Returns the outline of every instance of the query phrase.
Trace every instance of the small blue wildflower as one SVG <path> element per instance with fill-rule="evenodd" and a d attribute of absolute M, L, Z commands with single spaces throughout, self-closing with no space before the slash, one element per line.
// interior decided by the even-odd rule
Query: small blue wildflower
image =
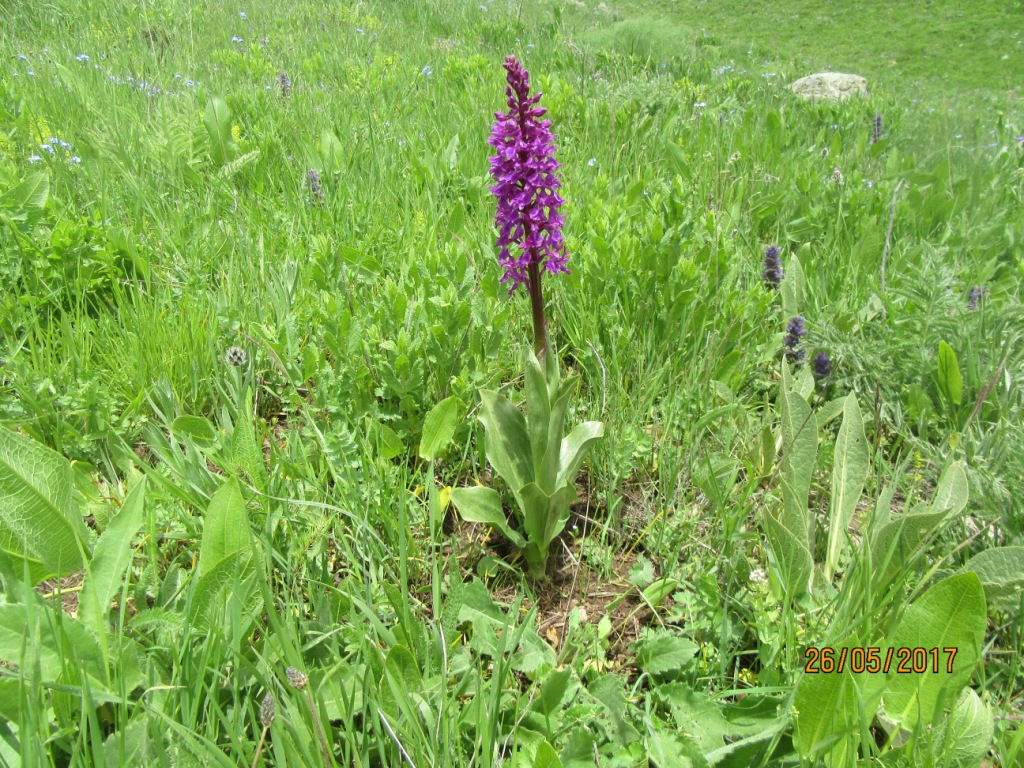
<path fill-rule="evenodd" d="M 81 163 L 82 162 L 80 157 L 76 155 L 69 157 L 69 163 L 72 165 L 77 165 Z"/>
<path fill-rule="evenodd" d="M 242 20 L 247 20 L 247 16 L 246 12 L 240 10 L 239 15 Z"/>
<path fill-rule="evenodd" d="M 590 158 L 587 163 L 588 167 L 593 167 L 596 163 L 596 158 Z"/>
<path fill-rule="evenodd" d="M 424 66 L 421 70 L 421 75 L 428 76 L 432 75 L 432 67 L 428 65 Z"/>
<path fill-rule="evenodd" d="M 31 70 L 27 70 L 26 73 L 27 76 L 33 77 L 35 76 L 35 72 Z"/>
<path fill-rule="evenodd" d="M 359 34 L 365 34 L 365 32 L 363 28 L 358 28 L 358 27 L 354 30 Z"/>
<path fill-rule="evenodd" d="M 230 40 L 234 43 L 243 43 L 244 39 L 239 36 L 235 35 Z"/>
<path fill-rule="evenodd" d="M 702 101 L 700 102 L 695 102 L 693 106 L 694 108 L 699 109 L 706 108 L 707 106 L 707 102 Z"/>
<path fill-rule="evenodd" d="M 196 85 L 195 81 L 191 79 L 187 79 L 185 82 L 186 87 L 191 88 L 192 88 Z"/>
<path fill-rule="evenodd" d="M 39 162 L 42 161 L 42 157 L 38 155 L 33 155 L 28 158 L 29 163 L 34 164 Z"/>
<path fill-rule="evenodd" d="M 89 61 L 90 57 L 86 54 L 82 53 L 75 56 L 74 58 L 78 61 L 84 63 Z"/>
<path fill-rule="evenodd" d="M 40 144 L 40 148 L 49 153 L 54 155 L 55 151 L 51 144 L 43 143 Z"/>

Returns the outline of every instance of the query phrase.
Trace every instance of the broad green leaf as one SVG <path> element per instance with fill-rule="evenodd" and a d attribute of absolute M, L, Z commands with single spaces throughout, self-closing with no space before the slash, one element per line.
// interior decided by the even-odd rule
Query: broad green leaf
<path fill-rule="evenodd" d="M 179 438 L 186 437 L 199 446 L 211 446 L 217 441 L 217 431 L 210 421 L 204 417 L 185 415 L 175 418 L 170 428 L 172 434 Z"/>
<path fill-rule="evenodd" d="M 250 622 L 259 614 L 262 602 L 256 591 L 256 560 L 251 549 L 244 549 L 233 553 L 218 562 L 214 566 L 203 569 L 189 603 L 188 616 L 193 628 L 202 632 L 221 620 L 225 610 L 239 605 Z"/>
<path fill-rule="evenodd" d="M 844 766 L 855 755 L 860 725 L 860 704 L 856 677 L 847 670 L 842 673 L 822 674 L 805 674 L 800 677 L 794 702 L 794 738 L 799 754 L 807 758 L 818 756 L 831 766 Z M 864 702 L 865 712 L 869 719 L 873 717 L 878 704 L 876 700 L 872 706 Z"/>
<path fill-rule="evenodd" d="M 992 713 L 974 690 L 968 687 L 964 689 L 955 707 L 945 722 L 936 729 L 934 742 L 936 763 L 943 763 L 961 766 L 978 766 L 990 748 L 994 732 L 994 725 Z"/>
<path fill-rule="evenodd" d="M 657 607 L 664 600 L 675 591 L 678 585 L 678 580 L 670 577 L 664 577 L 653 582 L 642 591 L 641 595 L 643 599 L 652 609 Z"/>
<path fill-rule="evenodd" d="M 819 408 L 815 412 L 815 416 L 817 427 L 819 431 L 830 422 L 843 413 L 847 398 L 841 397 L 832 400 Z"/>
<path fill-rule="evenodd" d="M 553 670 L 545 676 L 540 686 L 539 693 L 534 699 L 530 707 L 531 711 L 545 717 L 549 717 L 558 713 L 568 694 L 576 689 L 576 685 L 569 686 L 573 681 L 573 673 L 571 668 L 565 667 L 560 670 Z"/>
<path fill-rule="evenodd" d="M 696 742 L 702 752 L 707 753 L 724 745 L 727 737 L 737 735 L 743 728 L 731 728 L 720 705 L 713 701 L 709 696 L 682 683 L 671 683 L 655 687 L 652 692 L 653 699 L 669 710 L 672 720 L 681 732 L 685 733 Z"/>
<path fill-rule="evenodd" d="M 964 685 L 968 682 L 980 658 L 986 625 L 986 608 L 983 588 L 975 572 L 951 576 L 932 586 L 906 609 L 887 645 L 894 649 L 938 649 L 938 671 L 934 669 L 931 654 L 927 655 L 926 671 L 909 674 L 899 672 L 895 663 L 891 665 L 887 689 L 883 697 L 887 715 L 912 730 L 918 727 L 936 723 L 942 707 L 952 706 Z M 947 648 L 956 648 L 951 675 L 947 670 Z"/>
<path fill-rule="evenodd" d="M 321 147 L 324 164 L 324 169 L 327 173 L 334 174 L 342 172 L 345 167 L 345 153 L 344 146 L 334 134 L 329 130 L 324 130 L 321 135 Z"/>
<path fill-rule="evenodd" d="M 732 489 L 740 466 L 739 462 L 731 456 L 723 452 L 714 452 L 705 454 L 703 462 L 699 463 L 693 470 L 692 481 L 694 485 L 702 490 L 708 498 L 717 502 Z"/>
<path fill-rule="evenodd" d="M 481 406 L 478 418 L 484 424 L 486 453 L 488 460 L 494 469 L 505 481 L 516 495 L 525 484 L 533 481 L 533 465 L 526 419 L 505 397 L 493 391 L 480 390 Z"/>
<path fill-rule="evenodd" d="M 516 531 L 508 525 L 499 494 L 491 488 L 477 486 L 475 487 L 462 487 L 452 489 L 450 499 L 465 521 L 489 525 L 501 531 L 516 546 L 521 549 L 526 546 L 526 540 Z"/>
<path fill-rule="evenodd" d="M 963 568 L 964 572 L 973 572 L 977 574 L 984 588 L 988 605 L 1009 608 L 1019 605 L 1020 595 L 1024 588 L 1024 547 L 998 547 L 986 550 L 971 558 Z"/>
<path fill-rule="evenodd" d="M 608 674 L 599 678 L 588 686 L 588 691 L 604 708 L 611 721 L 608 729 L 608 734 L 618 745 L 626 745 L 641 741 L 641 735 L 629 721 L 627 714 L 629 706 L 622 689 L 622 682 L 616 675 Z"/>
<path fill-rule="evenodd" d="M 669 169 L 674 173 L 686 179 L 693 175 L 685 151 L 673 140 L 666 141 L 666 155 L 669 165 Z"/>
<path fill-rule="evenodd" d="M 245 505 L 237 478 L 229 478 L 213 496 L 205 513 L 200 550 L 199 567 L 200 575 L 239 552 L 250 547 L 250 531 Z"/>
<path fill-rule="evenodd" d="M 875 578 L 885 582 L 901 568 L 910 568 L 915 554 L 923 543 L 930 538 L 947 517 L 945 511 L 935 512 L 926 511 L 912 514 L 908 513 L 898 516 L 877 530 L 871 538 L 872 560 L 876 569 Z"/>
<path fill-rule="evenodd" d="M 893 516 L 891 520 L 877 529 L 871 539 L 872 555 L 876 568 L 876 576 L 883 581 L 887 580 L 901 568 L 908 567 L 912 557 L 919 548 L 942 524 L 961 511 L 968 502 L 968 488 L 966 475 L 961 464 L 955 461 L 942 473 L 932 500 L 926 510 L 909 512 L 899 516 Z M 891 488 L 879 498 L 879 504 L 885 496 L 891 498 Z"/>
<path fill-rule="evenodd" d="M 369 432 L 375 456 L 381 460 L 388 461 L 401 455 L 405 451 L 405 446 L 398 434 L 390 427 L 382 422 L 371 419 Z"/>
<path fill-rule="evenodd" d="M 542 740 L 538 747 L 533 761 L 532 768 L 562 768 L 562 764 L 557 754 L 548 741 Z"/>
<path fill-rule="evenodd" d="M 102 651 L 95 636 L 84 628 L 80 622 L 72 620 L 62 620 L 54 614 L 57 609 L 34 598 L 32 604 L 16 604 L 0 605 L 0 658 L 24 668 L 30 668 L 37 664 L 42 683 L 57 681 L 67 665 L 73 665 L 93 679 L 101 690 L 108 690 L 106 665 Z"/>
<path fill-rule="evenodd" d="M 945 511 L 948 517 L 952 517 L 962 511 L 968 502 L 969 492 L 968 480 L 962 464 L 958 462 L 952 462 L 944 471 L 940 477 L 929 509 L 936 512 Z"/>
<path fill-rule="evenodd" d="M 409 649 L 402 645 L 396 645 L 390 649 L 385 660 L 382 677 L 379 683 L 380 702 L 383 710 L 391 717 L 398 717 L 404 702 L 409 701 L 410 697 L 422 691 L 422 676 L 415 658 Z"/>
<path fill-rule="evenodd" d="M 766 511 L 763 518 L 766 537 L 787 596 L 792 600 L 806 593 L 813 573 L 813 560 L 805 540 L 801 540 L 773 516 L 771 512 Z"/>
<path fill-rule="evenodd" d="M 659 632 L 640 641 L 637 652 L 636 662 L 639 667 L 649 674 L 654 675 L 663 675 L 680 672 L 695 656 L 700 649 L 697 645 L 684 637 Z"/>
<path fill-rule="evenodd" d="M 869 471 L 869 453 L 864 431 L 862 416 L 855 394 L 851 393 L 846 399 L 843 410 L 844 416 L 837 438 L 835 449 L 829 513 L 830 526 L 824 578 L 831 580 L 847 542 L 847 529 L 856 509 Z"/>
<path fill-rule="evenodd" d="M 801 314 L 801 308 L 804 304 L 804 296 L 805 278 L 801 263 L 796 253 L 793 253 L 785 270 L 781 290 L 783 309 L 784 313 L 790 317 Z"/>
<path fill-rule="evenodd" d="M 558 477 L 555 484 L 560 487 L 574 483 L 588 452 L 594 443 L 605 435 L 603 422 L 589 421 L 577 425 L 561 442 Z"/>
<path fill-rule="evenodd" d="M 235 153 L 235 147 L 231 134 L 232 118 L 230 109 L 223 99 L 214 97 L 207 106 L 204 116 L 204 123 L 211 142 L 211 154 L 214 161 L 217 165 L 223 165 L 232 159 Z"/>
<path fill-rule="evenodd" d="M 121 508 L 109 522 L 98 542 L 87 569 L 79 599 L 79 618 L 82 624 L 98 636 L 104 636 L 108 631 L 108 616 L 111 601 L 121 589 L 125 572 L 132 560 L 132 541 L 143 524 L 146 479 L 144 475 L 125 500 Z"/>
<path fill-rule="evenodd" d="M 570 485 L 564 485 L 549 497 L 536 483 L 529 483 L 520 490 L 520 496 L 523 508 L 523 533 L 526 539 L 526 545 L 524 549 L 535 577 L 541 577 L 545 570 L 550 543 L 562 532 L 569 518 L 569 506 L 575 498 L 575 488 Z M 536 558 L 532 556 L 533 551 L 537 554 Z"/>
<path fill-rule="evenodd" d="M 419 451 L 420 456 L 427 461 L 432 461 L 445 449 L 455 434 L 464 405 L 457 396 L 451 396 L 436 404 L 426 416 L 424 423 Z"/>
<path fill-rule="evenodd" d="M 0 195 L 0 208 L 11 212 L 13 220 L 21 220 L 27 218 L 30 214 L 39 212 L 44 208 L 48 199 L 49 189 L 49 175 L 41 172 L 30 175 L 23 181 Z"/>
<path fill-rule="evenodd" d="M 787 527 L 795 533 L 796 521 L 802 521 L 801 527 L 808 532 L 802 535 L 802 544 L 809 549 L 809 525 L 808 498 L 817 447 L 817 430 L 812 411 L 805 398 L 794 390 L 788 364 L 783 361 L 781 382 L 779 390 L 779 408 L 782 430 L 782 447 L 781 474 L 784 485 L 783 502 Z"/>
<path fill-rule="evenodd" d="M 73 472 L 70 464 L 64 457 L 39 443 L 0 426 L 0 548 L 13 559 L 15 569 L 20 575 L 26 562 L 30 579 L 34 584 L 50 575 L 63 575 L 83 566 L 83 553 L 89 554 L 89 537 L 74 490 Z"/>
<path fill-rule="evenodd" d="M 232 458 L 235 468 L 241 470 L 245 475 L 248 481 L 261 493 L 266 493 L 268 478 L 262 452 L 257 442 L 255 428 L 252 421 L 252 408 L 251 395 L 247 392 L 245 396 L 245 404 L 236 417 L 231 438 L 231 448 Z"/>
<path fill-rule="evenodd" d="M 458 616 L 459 623 L 469 622 L 472 630 L 469 640 L 470 647 L 478 652 L 494 656 L 498 655 L 500 643 L 498 635 L 508 627 L 509 621 L 502 609 L 495 603 L 486 586 L 477 578 L 466 584 L 462 595 L 463 599 Z"/>
<path fill-rule="evenodd" d="M 962 378 L 956 354 L 953 350 L 944 340 L 940 340 L 938 348 L 938 381 L 939 389 L 946 398 L 955 405 L 959 406 L 962 401 Z"/>

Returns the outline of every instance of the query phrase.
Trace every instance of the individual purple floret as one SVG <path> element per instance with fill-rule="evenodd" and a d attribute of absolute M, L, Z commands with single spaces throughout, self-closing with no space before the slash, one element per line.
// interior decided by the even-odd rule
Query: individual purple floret
<path fill-rule="evenodd" d="M 878 142 L 882 138 L 883 126 L 883 121 L 882 116 L 879 114 L 875 116 L 873 123 L 872 138 L 871 143 L 873 144 Z"/>
<path fill-rule="evenodd" d="M 831 375 L 832 371 L 832 362 L 829 355 L 823 351 L 816 354 L 812 360 L 812 367 L 814 378 L 819 381 L 827 380 Z"/>
<path fill-rule="evenodd" d="M 784 352 L 786 360 L 790 362 L 798 365 L 802 363 L 805 357 L 805 351 L 798 348 L 800 345 L 804 336 L 806 336 L 805 321 L 802 316 L 795 316 L 789 322 L 787 326 L 787 332 L 783 340 Z"/>
<path fill-rule="evenodd" d="M 764 267 L 762 273 L 762 277 L 767 288 L 779 290 L 784 275 L 780 255 L 780 249 L 775 245 L 770 245 L 765 250 Z"/>
<path fill-rule="evenodd" d="M 982 286 L 975 286 L 969 291 L 968 298 L 968 307 L 969 311 L 975 311 L 978 309 L 980 300 L 982 299 L 986 291 L 986 289 Z"/>
<path fill-rule="evenodd" d="M 516 58 L 506 57 L 508 114 L 495 113 L 496 121 L 489 142 L 498 152 L 490 159 L 491 173 L 497 183 L 490 188 L 498 200 L 496 222 L 499 232 L 497 244 L 500 249 L 499 261 L 506 270 L 501 282 L 512 280 L 511 293 L 521 284 L 530 282 L 530 266 L 541 264 L 551 273 L 568 272 L 561 229 L 564 218 L 557 212 L 564 201 L 556 192 L 562 185 L 554 172 L 561 166 L 554 158 L 554 140 L 549 120 L 540 120 L 547 110 L 536 106 L 542 94 L 529 95 L 529 74 Z"/>

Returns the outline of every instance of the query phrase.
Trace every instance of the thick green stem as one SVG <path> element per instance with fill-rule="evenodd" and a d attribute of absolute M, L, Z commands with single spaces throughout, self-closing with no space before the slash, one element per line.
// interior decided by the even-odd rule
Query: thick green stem
<path fill-rule="evenodd" d="M 528 268 L 529 283 L 528 288 L 531 301 L 534 331 L 534 340 L 535 352 L 539 362 L 543 365 L 547 341 L 545 317 L 541 285 L 541 268 L 539 262 L 533 261 Z"/>

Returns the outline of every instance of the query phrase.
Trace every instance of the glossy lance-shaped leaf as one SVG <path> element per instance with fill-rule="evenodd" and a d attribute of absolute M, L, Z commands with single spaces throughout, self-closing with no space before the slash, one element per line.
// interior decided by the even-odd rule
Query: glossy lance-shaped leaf
<path fill-rule="evenodd" d="M 450 500 L 455 505 L 463 519 L 467 521 L 489 525 L 499 530 L 517 547 L 521 549 L 527 544 L 523 536 L 509 526 L 502 507 L 499 494 L 493 489 L 481 486 L 453 488 L 451 492 Z"/>
<path fill-rule="evenodd" d="M 80 568 L 89 549 L 89 536 L 73 487 L 73 473 L 70 463 L 61 455 L 37 442 L 0 426 L 0 548 L 15 560 L 14 566 L 20 576 L 23 564 L 27 564 L 30 579 L 34 584 L 50 575 L 63 575 Z"/>
<path fill-rule="evenodd" d="M 79 618 L 83 625 L 100 637 L 109 631 L 108 618 L 111 601 L 121 589 L 125 573 L 132 560 L 132 541 L 143 524 L 145 491 L 147 484 L 145 475 L 127 497 L 119 510 L 108 523 L 95 548 L 93 555 L 88 564 L 79 599 Z"/>
<path fill-rule="evenodd" d="M 514 493 L 534 479 L 532 456 L 526 420 L 522 413 L 504 396 L 489 390 L 480 390 L 481 406 L 478 418 L 485 426 L 485 442 L 487 459 L 495 470 L 508 484 Z"/>
<path fill-rule="evenodd" d="M 426 416 L 423 427 L 419 453 L 422 458 L 428 461 L 434 460 L 447 446 L 453 437 L 457 428 L 463 408 L 463 402 L 456 396 L 451 396 L 436 404 Z"/>
<path fill-rule="evenodd" d="M 938 382 L 940 391 L 953 404 L 959 406 L 962 401 L 962 378 L 956 354 L 950 346 L 944 340 L 940 340 L 938 348 Z"/>

